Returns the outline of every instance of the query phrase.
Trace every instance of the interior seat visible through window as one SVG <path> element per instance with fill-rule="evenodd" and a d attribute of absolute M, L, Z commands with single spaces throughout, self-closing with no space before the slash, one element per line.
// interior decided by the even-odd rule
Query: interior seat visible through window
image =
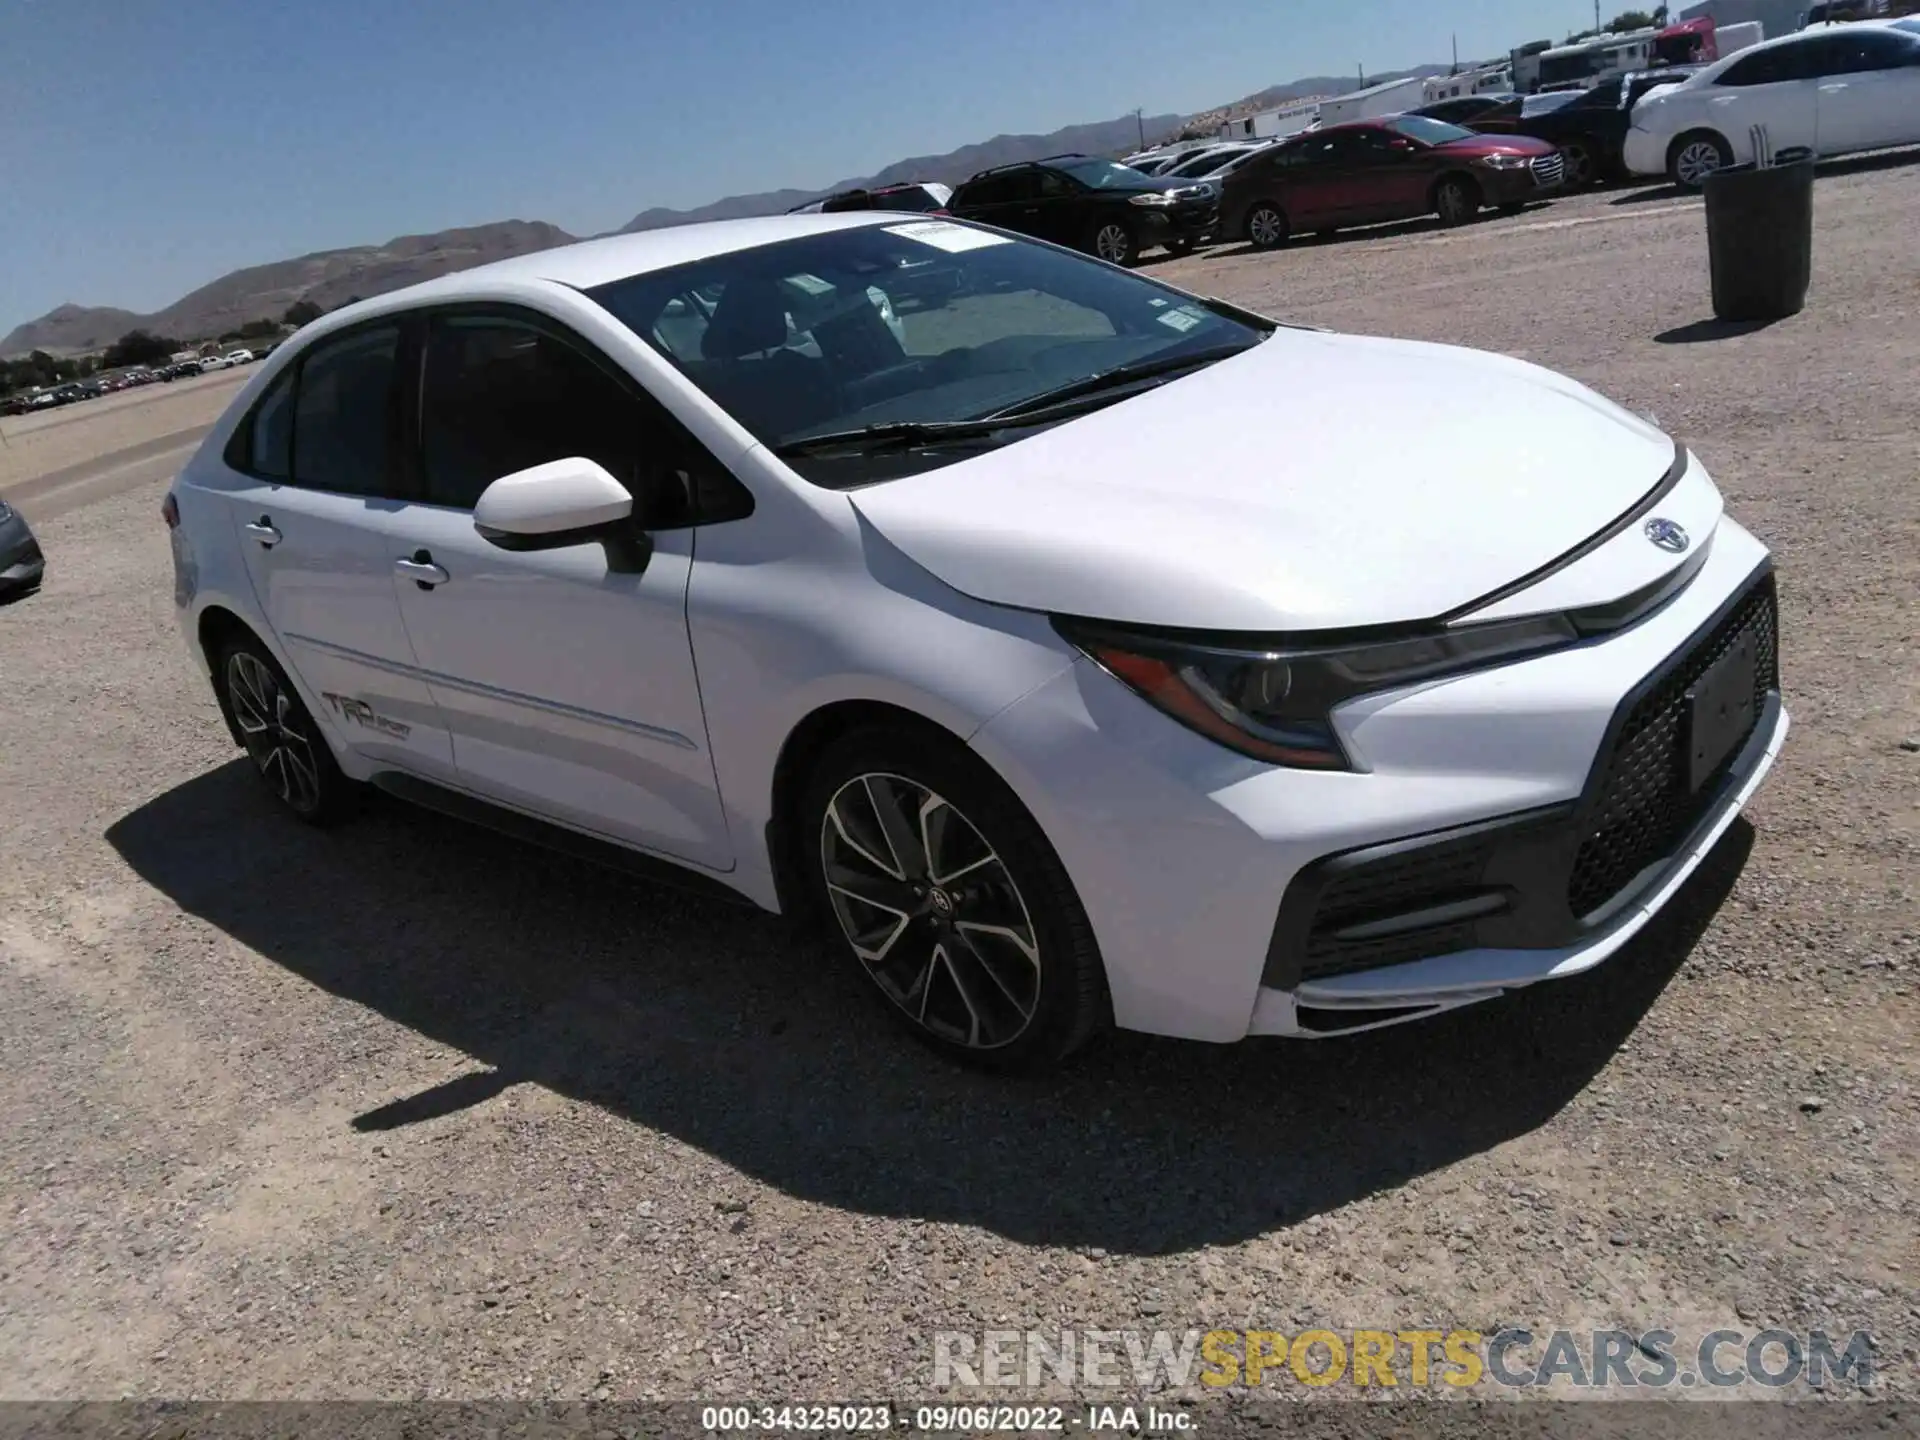
<path fill-rule="evenodd" d="M 838 397 L 832 377 L 823 363 L 787 348 L 790 335 L 786 302 L 775 280 L 761 276 L 741 276 L 728 281 L 701 339 L 702 361 L 696 381 L 730 412 L 764 417 L 764 423 L 780 431 L 803 427 L 837 413 Z"/>

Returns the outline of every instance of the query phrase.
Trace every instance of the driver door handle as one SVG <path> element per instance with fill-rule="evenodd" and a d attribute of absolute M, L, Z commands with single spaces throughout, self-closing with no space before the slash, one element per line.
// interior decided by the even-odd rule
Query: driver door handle
<path fill-rule="evenodd" d="M 242 528 L 244 532 L 255 540 L 264 548 L 271 549 L 283 539 L 282 531 L 273 526 L 268 516 L 262 515 L 257 521 L 245 524 Z"/>
<path fill-rule="evenodd" d="M 397 575 L 414 581 L 421 590 L 428 591 L 448 581 L 450 576 L 447 570 L 433 562 L 430 552 L 425 549 L 419 549 L 409 558 L 399 558 L 393 564 Z"/>

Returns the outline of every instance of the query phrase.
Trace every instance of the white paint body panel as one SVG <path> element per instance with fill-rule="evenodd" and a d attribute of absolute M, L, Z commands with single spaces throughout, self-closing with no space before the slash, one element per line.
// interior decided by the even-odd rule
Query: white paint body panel
<path fill-rule="evenodd" d="M 1575 382 L 1520 361 L 1445 346 L 1284 330 L 1250 352 L 995 452 L 855 493 L 854 506 L 906 553 L 965 594 L 1024 608 L 1175 627 L 1310 630 L 1431 618 L 1472 602 L 1574 548 L 1653 489 L 1674 460 L 1671 440 Z M 1489 416 L 1499 416 L 1500 455 L 1488 456 Z M 1217 424 L 1216 415 L 1259 416 L 1258 423 Z M 1391 416 L 1391 435 L 1373 416 Z"/>
<path fill-rule="evenodd" d="M 599 241 L 451 276 L 326 317 L 267 360 L 177 482 L 176 605 L 188 647 L 201 661 L 200 623 L 216 607 L 254 631 L 287 669 L 350 777 L 402 769 L 689 865 L 772 910 L 780 904 L 767 840 L 781 747 L 807 719 L 842 701 L 896 705 L 945 729 L 1003 777 L 1049 837 L 1090 916 L 1122 1026 L 1213 1041 L 1291 1030 L 1298 1000 L 1336 1008 L 1414 992 L 1450 1005 L 1598 962 L 1630 928 L 1567 955 L 1476 953 L 1277 993 L 1260 984 L 1281 895 L 1302 866 L 1333 852 L 1567 801 L 1579 793 L 1615 708 L 1765 562 L 1765 548 L 1729 517 L 1699 462 L 1653 513 L 1681 524 L 1709 554 L 1687 589 L 1634 627 L 1572 649 L 1351 702 L 1334 715 L 1356 773 L 1269 768 L 1171 721 L 1059 638 L 1043 611 L 1234 629 L 1323 628 L 1425 618 L 1489 595 L 1580 545 L 1643 498 L 1673 460 L 1671 440 L 1575 382 L 1511 359 L 1428 345 L 1283 332 L 1253 353 L 976 459 L 849 494 L 810 486 L 574 286 L 797 234 L 898 218 L 852 213 L 700 227 Z M 598 544 L 515 554 L 485 541 L 467 512 L 369 502 L 263 485 L 228 471 L 219 457 L 241 414 L 299 348 L 356 319 L 438 300 L 525 304 L 565 324 L 644 385 L 753 495 L 749 517 L 660 536 L 643 575 L 611 573 Z M 1678 563 L 1634 528 L 1482 611 L 1489 619 L 1605 602 L 1658 579 Z M 1762 766 L 1699 831 L 1636 915 L 1659 907 L 1759 782 Z M 361 734 L 326 708 L 329 686 L 412 723 L 408 745 Z M 425 591 L 392 567 L 421 548 L 448 577 Z M 238 525 L 270 512 L 285 539 L 255 555 Z M 1511 440 L 1489 456 L 1490 428 Z"/>

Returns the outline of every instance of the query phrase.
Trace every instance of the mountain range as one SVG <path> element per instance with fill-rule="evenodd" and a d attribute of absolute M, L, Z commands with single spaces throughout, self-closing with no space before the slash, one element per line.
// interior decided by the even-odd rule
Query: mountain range
<path fill-rule="evenodd" d="M 99 350 L 135 327 L 181 340 L 217 337 L 252 319 L 277 318 L 297 300 L 309 299 L 324 309 L 487 262 L 572 242 L 576 237 L 548 222 L 516 219 L 310 254 L 232 271 L 152 314 L 68 303 L 17 327 L 0 340 L 0 359 L 42 350 L 57 356 Z M 779 213 L 844 188 L 909 180 L 956 183 L 985 168 L 1061 153 L 1118 154 L 1134 149 L 1140 138 L 1163 139 L 1183 131 L 1212 134 L 1222 121 L 1305 97 L 1342 94 L 1357 88 L 1357 79 L 1316 76 L 1274 86 L 1226 106 L 1194 115 L 1134 116 L 1066 127 L 1046 134 L 1004 134 L 939 155 L 904 158 L 871 175 L 849 178 L 815 190 L 789 189 L 733 196 L 685 211 L 655 207 L 643 210 L 615 233 L 630 233 L 701 221 Z M 1446 66 L 1428 66 L 1371 77 L 1375 81 L 1445 73 Z"/>

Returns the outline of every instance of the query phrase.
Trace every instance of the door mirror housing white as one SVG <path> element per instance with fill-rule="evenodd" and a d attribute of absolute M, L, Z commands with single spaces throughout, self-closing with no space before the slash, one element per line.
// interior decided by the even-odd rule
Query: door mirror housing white
<path fill-rule="evenodd" d="M 586 457 L 567 457 L 505 475 L 490 483 L 474 504 L 474 526 L 482 537 L 503 549 L 521 552 L 563 548 L 594 542 L 604 543 L 612 568 L 624 571 L 644 570 L 652 546 L 641 528 L 631 493 L 600 464 Z"/>
<path fill-rule="evenodd" d="M 505 475 L 490 483 L 475 502 L 474 525 L 482 536 L 506 548 L 547 548 L 558 545 L 580 543 L 633 516 L 633 497 L 603 466 L 586 457 L 568 457 Z"/>

